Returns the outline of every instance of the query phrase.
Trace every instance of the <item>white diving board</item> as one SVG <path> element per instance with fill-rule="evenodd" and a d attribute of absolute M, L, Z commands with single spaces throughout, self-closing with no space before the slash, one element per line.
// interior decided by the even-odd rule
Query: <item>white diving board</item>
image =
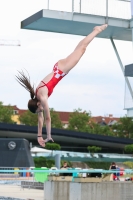
<path fill-rule="evenodd" d="M 95 26 L 103 24 L 105 24 L 107 19 L 105 16 L 101 16 L 89 14 L 76 13 L 68 12 L 57 11 L 45 9 L 42 10 L 34 14 L 21 22 L 21 29 L 24 29 L 42 31 L 51 32 L 68 34 L 85 36 L 89 34 Z M 97 37 L 102 38 L 110 38 L 118 40 L 131 41 L 132 41 L 132 30 L 133 24 L 132 19 L 122 19 L 118 18 L 108 17 L 108 28 L 97 36 Z"/>

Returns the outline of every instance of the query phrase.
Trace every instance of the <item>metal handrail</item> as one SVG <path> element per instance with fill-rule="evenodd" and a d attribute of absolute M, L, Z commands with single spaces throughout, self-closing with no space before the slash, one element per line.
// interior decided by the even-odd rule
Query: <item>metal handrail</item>
<path fill-rule="evenodd" d="M 54 173 L 52 172 L 59 173 L 69 173 L 67 172 L 72 173 L 104 173 L 102 174 L 106 173 L 104 174 L 110 173 L 108 174 L 112 173 L 123 172 L 132 174 L 133 173 L 133 169 L 117 170 L 119 169 L 114 170 L 110 170 L 94 169 L 80 169 L 82 170 L 75 169 L 59 170 L 58 169 L 56 170 L 46 169 L 30 170 L 31 169 L 27 170 L 23 169 L 25 170 L 0 170 L 0 172 L 6 173 L 7 171 L 8 173 L 15 172 L 13 173 L 18 172 L 29 172 L 36 173 L 34 172 L 40 173 L 44 172 L 45 173 Z"/>
<path fill-rule="evenodd" d="M 129 7 L 125 8 L 125 5 L 130 4 L 131 1 L 129 0 L 113 0 L 115 1 L 109 0 L 105 0 L 104 4 L 101 0 L 101 4 L 102 2 L 103 4 L 102 8 L 104 9 L 104 8 L 107 10 L 101 11 L 105 13 L 103 14 L 106 19 L 106 23 L 108 23 L 108 17 L 112 17 L 113 14 L 115 16 L 113 17 L 124 19 L 131 19 L 131 9 Z M 84 12 L 83 9 L 84 5 L 86 5 L 85 8 L 89 8 L 89 3 L 88 4 L 84 1 L 80 0 L 79 1 L 78 3 L 77 0 L 71 0 L 71 8 L 69 9 L 72 14 L 72 18 L 73 20 L 73 16 L 75 12 L 77 13 L 88 14 L 92 14 L 90 9 L 90 11 L 88 11 L 88 10 Z M 115 11 L 115 9 L 117 9 L 116 10 L 115 14 L 109 12 L 110 10 L 110 4 L 108 4 L 113 2 L 114 3 L 120 2 L 124 2 L 127 4 L 122 5 L 122 6 L 119 11 L 119 12 L 117 12 L 118 8 L 117 8 L 112 9 Z M 124 9 L 124 10 L 123 14 L 124 13 L 126 8 L 127 12 L 130 12 L 128 16 L 127 17 L 127 14 L 125 18 L 125 14 L 124 15 L 124 17 L 117 17 L 119 16 L 120 10 L 121 10 Z M 50 1 L 51 1 L 52 4 L 52 0 L 48 0 L 47 1 L 47 9 L 50 10 Z M 99 12 L 99 8 L 98 10 L 96 6 L 96 11 L 94 11 L 93 15 L 98 15 L 97 13 L 97 9 Z M 75 5 L 77 5 L 78 6 L 76 10 L 75 9 Z M 100 0 L 96 2 L 94 3 L 99 3 L 100 1 Z M 64 12 L 68 12 L 64 9 L 63 8 Z M 95 1 L 91 1 L 90 3 L 92 3 Z M 67 3 L 67 0 L 66 1 Z M 65 4 L 65 1 L 64 2 Z M 84 4 L 85 3 L 87 4 Z"/>

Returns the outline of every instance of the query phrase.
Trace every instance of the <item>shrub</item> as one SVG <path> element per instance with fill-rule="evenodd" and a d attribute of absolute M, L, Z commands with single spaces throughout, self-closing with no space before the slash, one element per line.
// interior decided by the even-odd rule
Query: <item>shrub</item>
<path fill-rule="evenodd" d="M 55 143 L 46 143 L 46 144 L 45 148 L 49 150 L 60 150 L 61 148 L 61 146 L 59 144 Z"/>
<path fill-rule="evenodd" d="M 54 166 L 55 166 L 55 161 L 53 160 L 49 160 L 44 157 L 35 157 L 34 159 L 35 167 L 38 168 L 45 167 L 50 168 Z"/>
<path fill-rule="evenodd" d="M 133 162 L 128 161 L 123 163 L 127 166 L 129 167 L 127 168 L 133 169 Z"/>
<path fill-rule="evenodd" d="M 50 168 L 55 166 L 55 160 L 50 160 L 44 157 L 35 157 L 34 159 L 35 167 L 38 168 L 45 167 Z M 61 160 L 61 167 L 65 161 L 66 162 L 67 162 L 69 167 L 73 166 L 71 165 L 73 164 L 69 161 L 67 161 Z"/>
<path fill-rule="evenodd" d="M 133 153 L 133 144 L 129 144 L 131 145 L 126 145 L 124 148 L 125 152 L 129 153 Z"/>
<path fill-rule="evenodd" d="M 84 162 L 91 168 L 96 169 L 100 169 L 109 170 L 109 168 L 111 164 L 110 162 Z"/>
<path fill-rule="evenodd" d="M 93 146 L 88 146 L 87 148 L 89 152 L 94 153 L 100 151 L 101 151 L 101 147 Z"/>

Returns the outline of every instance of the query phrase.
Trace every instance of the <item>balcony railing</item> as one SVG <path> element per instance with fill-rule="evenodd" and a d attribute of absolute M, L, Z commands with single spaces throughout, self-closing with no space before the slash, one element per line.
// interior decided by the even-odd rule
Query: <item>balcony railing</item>
<path fill-rule="evenodd" d="M 127 0 L 63 0 L 63 4 L 61 0 L 46 0 L 45 3 L 45 9 L 63 11 L 77 13 L 87 14 L 101 16 L 116 18 L 127 19 L 131 19 L 131 2 Z"/>

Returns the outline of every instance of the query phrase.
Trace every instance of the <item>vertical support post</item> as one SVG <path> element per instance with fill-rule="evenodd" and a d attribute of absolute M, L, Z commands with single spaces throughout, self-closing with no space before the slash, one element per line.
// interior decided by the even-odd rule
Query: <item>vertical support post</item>
<path fill-rule="evenodd" d="M 79 13 L 81 13 L 81 0 L 80 0 L 79 5 Z"/>
<path fill-rule="evenodd" d="M 72 21 L 73 19 L 74 7 L 74 0 L 72 0 Z"/>
<path fill-rule="evenodd" d="M 131 23 L 130 21 L 130 27 L 132 30 L 132 45 L 133 43 L 133 0 L 131 0 L 131 21 L 130 19 Z"/>
<path fill-rule="evenodd" d="M 60 154 L 56 154 L 55 157 L 55 166 L 58 168 L 56 169 L 60 169 Z"/>
<path fill-rule="evenodd" d="M 47 8 L 49 11 L 49 0 L 47 0 Z"/>
<path fill-rule="evenodd" d="M 124 75 L 124 67 L 121 60 L 115 45 L 113 39 L 112 38 L 110 39 L 115 52 L 117 58 L 120 65 L 121 69 Z M 130 83 L 127 77 L 125 77 L 125 80 L 127 84 L 129 90 L 132 98 L 133 98 L 133 91 L 131 87 Z"/>
<path fill-rule="evenodd" d="M 106 16 L 105 23 L 108 24 L 108 0 L 106 0 Z"/>
<path fill-rule="evenodd" d="M 133 16 L 133 0 L 131 0 L 131 19 Z"/>

